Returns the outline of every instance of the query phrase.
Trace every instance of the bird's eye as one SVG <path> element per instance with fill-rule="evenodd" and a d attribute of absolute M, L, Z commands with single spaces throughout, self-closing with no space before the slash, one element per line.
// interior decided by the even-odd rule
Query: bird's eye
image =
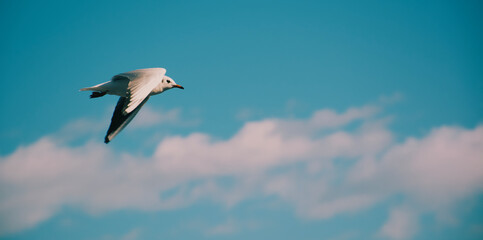
<path fill-rule="evenodd" d="M 167 79 L 167 83 L 170 83 L 172 81 L 168 80 Z"/>

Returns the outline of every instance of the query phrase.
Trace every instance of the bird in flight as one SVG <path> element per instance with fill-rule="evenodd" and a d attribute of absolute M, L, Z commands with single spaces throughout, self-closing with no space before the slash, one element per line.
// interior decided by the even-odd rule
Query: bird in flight
<path fill-rule="evenodd" d="M 166 75 L 166 69 L 162 68 L 149 68 L 145 69 L 140 69 L 116 75 L 110 81 L 90 87 L 80 89 L 80 91 L 93 91 L 89 98 L 96 98 L 101 97 L 107 94 L 120 96 L 114 111 L 109 128 L 105 137 L 105 144 L 109 143 L 122 129 L 124 129 L 140 110 L 142 106 L 146 103 L 150 96 L 159 94 L 167 90 L 174 88 L 184 89 L 183 87 L 175 83 L 175 81 Z"/>

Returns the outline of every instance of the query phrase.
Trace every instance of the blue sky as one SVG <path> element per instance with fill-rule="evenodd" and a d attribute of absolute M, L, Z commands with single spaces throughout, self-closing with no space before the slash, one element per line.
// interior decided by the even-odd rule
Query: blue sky
<path fill-rule="evenodd" d="M 2 93 L 0 99 L 4 117 L 0 121 L 0 239 L 389 239 L 481 239 L 483 235 L 483 96 L 482 47 L 483 37 L 482 4 L 478 1 L 240 1 L 84 1 L 75 3 L 59 1 L 1 1 L 0 6 Z M 163 67 L 185 90 L 172 90 L 150 99 L 133 122 L 107 146 L 102 141 L 117 99 L 109 96 L 93 100 L 78 89 L 106 81 L 118 73 L 149 67 Z"/>

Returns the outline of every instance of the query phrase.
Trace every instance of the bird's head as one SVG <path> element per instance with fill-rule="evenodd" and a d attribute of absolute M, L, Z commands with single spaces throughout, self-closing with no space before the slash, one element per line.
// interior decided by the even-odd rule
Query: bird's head
<path fill-rule="evenodd" d="M 166 89 L 177 88 L 183 89 L 185 88 L 177 84 L 176 83 L 174 80 L 167 76 L 164 76 L 161 83 L 163 87 L 163 89 L 168 90 Z"/>

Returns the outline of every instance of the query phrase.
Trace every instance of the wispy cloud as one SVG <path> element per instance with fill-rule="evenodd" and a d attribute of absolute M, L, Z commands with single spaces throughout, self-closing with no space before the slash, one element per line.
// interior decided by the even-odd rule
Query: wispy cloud
<path fill-rule="evenodd" d="M 142 234 L 141 228 L 134 228 L 127 232 L 122 235 L 116 234 L 107 234 L 103 235 L 95 239 L 104 240 L 134 240 L 141 239 L 141 237 L 140 237 Z"/>
<path fill-rule="evenodd" d="M 259 115 L 259 111 L 256 110 L 251 108 L 242 108 L 236 113 L 235 118 L 238 120 L 242 121 L 246 121 L 252 118 L 257 115 Z"/>
<path fill-rule="evenodd" d="M 184 126 L 190 126 L 198 124 L 200 120 L 196 118 L 192 118 L 191 120 L 188 120 L 182 116 L 182 110 L 178 108 L 169 110 L 158 109 L 156 110 L 149 106 L 145 106 L 139 113 L 133 121 L 132 126 L 129 127 L 132 129 L 144 127 L 149 127 L 155 125 L 162 124 Z"/>
<path fill-rule="evenodd" d="M 228 219 L 228 220 L 220 224 L 208 229 L 206 232 L 207 235 L 220 235 L 231 234 L 236 232 L 239 231 L 239 228 L 237 224 L 233 219 Z"/>
<path fill-rule="evenodd" d="M 260 223 L 254 220 L 239 220 L 232 218 L 228 218 L 223 222 L 211 227 L 205 227 L 205 235 L 209 236 L 222 235 L 229 235 L 244 231 L 244 232 L 256 229 L 260 227 Z"/>
<path fill-rule="evenodd" d="M 404 207 L 401 207 L 390 210 L 389 218 L 385 224 L 384 224 L 379 233 L 380 236 L 392 239 L 409 239 L 417 231 L 418 225 L 417 221 L 417 217 L 412 211 L 412 210 Z"/>
<path fill-rule="evenodd" d="M 330 109 L 318 110 L 308 119 L 266 119 L 246 123 L 230 139 L 222 140 L 205 133 L 194 133 L 187 136 L 173 136 L 163 139 L 156 148 L 154 154 L 143 159 L 125 152 L 117 153 L 107 146 L 91 142 L 75 147 L 64 146 L 54 137 L 45 137 L 0 159 L 0 233 L 12 232 L 31 227 L 49 218 L 66 205 L 79 207 L 89 212 L 102 212 L 127 208 L 147 211 L 180 208 L 207 199 L 229 207 L 247 199 L 260 197 L 275 196 L 277 200 L 292 204 L 300 217 L 312 219 L 327 219 L 336 215 L 354 213 L 367 208 L 392 196 L 403 194 L 409 199 L 405 207 L 419 211 L 446 212 L 460 200 L 482 192 L 483 170 L 483 126 L 470 129 L 455 127 L 436 127 L 429 135 L 418 138 L 409 138 L 402 142 L 395 142 L 387 120 L 378 106 L 364 106 L 339 113 Z M 406 227 L 405 223 L 411 218 L 417 219 L 417 214 L 406 216 L 396 209 L 391 212 L 389 220 L 380 232 L 385 236 L 397 238 L 399 229 Z M 213 229 L 212 233 L 237 230 L 233 224 L 229 222 Z M 174 112 L 172 117 L 177 119 L 178 113 Z"/>
<path fill-rule="evenodd" d="M 121 240 L 133 240 L 140 239 L 140 237 L 139 237 L 141 234 L 141 230 L 140 228 L 136 228 L 134 229 L 133 229 L 127 233 L 123 236 L 122 236 Z"/>

